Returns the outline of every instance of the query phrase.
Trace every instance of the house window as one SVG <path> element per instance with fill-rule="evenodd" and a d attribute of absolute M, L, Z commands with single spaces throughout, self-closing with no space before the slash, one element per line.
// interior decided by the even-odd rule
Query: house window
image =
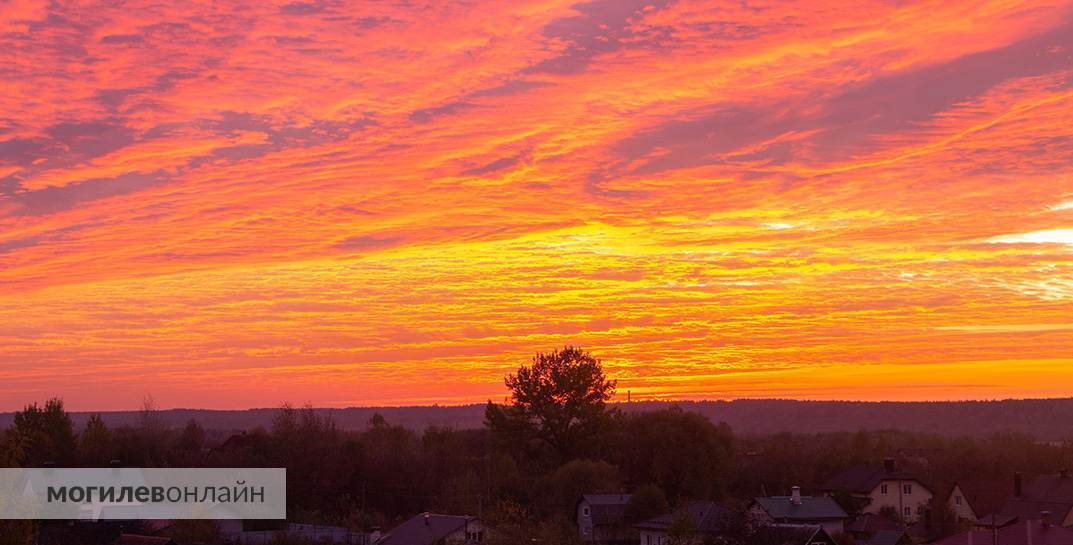
<path fill-rule="evenodd" d="M 955 496 L 955 504 L 959 506 L 962 505 L 962 497 L 960 496 Z"/>
<path fill-rule="evenodd" d="M 884 484 L 882 484 L 880 488 L 880 492 L 883 496 L 888 494 L 888 485 Z"/>
<path fill-rule="evenodd" d="M 586 506 L 587 507 L 583 507 L 583 515 L 586 516 L 590 516 L 590 508 Z"/>
<path fill-rule="evenodd" d="M 912 513 L 911 508 L 909 507 L 905 507 L 904 510 L 904 516 L 908 518 L 909 517 L 911 517 Z"/>
<path fill-rule="evenodd" d="M 911 495 L 912 493 L 912 485 L 910 484 L 904 484 L 903 487 L 903 493 L 906 495 Z"/>

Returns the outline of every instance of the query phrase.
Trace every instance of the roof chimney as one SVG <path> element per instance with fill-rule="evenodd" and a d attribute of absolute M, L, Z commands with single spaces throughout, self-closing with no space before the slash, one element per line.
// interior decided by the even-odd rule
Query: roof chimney
<path fill-rule="evenodd" d="M 1052 512 L 1048 510 L 1044 510 L 1040 512 L 1041 524 L 1042 527 L 1047 528 L 1051 526 L 1051 520 Z"/>
<path fill-rule="evenodd" d="M 424 523 L 427 527 L 430 523 L 430 515 L 428 512 L 424 512 L 423 514 Z"/>
<path fill-rule="evenodd" d="M 892 458 L 886 458 L 884 461 L 884 468 L 886 473 L 894 473 L 896 469 L 895 460 Z"/>
<path fill-rule="evenodd" d="M 793 486 L 791 489 L 791 504 L 796 505 L 801 505 L 802 501 L 801 494 L 801 488 L 798 486 Z"/>
<path fill-rule="evenodd" d="M 1019 472 L 1014 472 L 1014 497 L 1022 497 L 1022 474 Z"/>

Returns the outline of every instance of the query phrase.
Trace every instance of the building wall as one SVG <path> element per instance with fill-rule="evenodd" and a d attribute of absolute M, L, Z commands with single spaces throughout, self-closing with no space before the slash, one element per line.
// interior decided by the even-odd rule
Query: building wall
<path fill-rule="evenodd" d="M 959 519 L 973 522 L 977 522 L 977 517 L 963 492 L 959 487 L 955 486 L 947 500 L 947 508 Z M 960 498 L 960 504 L 958 504 L 958 498 Z"/>
<path fill-rule="evenodd" d="M 640 545 L 665 545 L 668 543 L 669 539 L 666 533 L 661 532 L 641 530 L 640 533 Z"/>
<path fill-rule="evenodd" d="M 864 512 L 878 514 L 886 507 L 890 507 L 908 522 L 915 522 L 920 518 L 922 510 L 930 503 L 933 494 L 917 481 L 884 480 L 875 487 L 870 495 L 871 501 L 863 510 Z M 911 485 L 911 494 L 906 495 L 903 491 L 903 485 Z M 887 493 L 883 494 L 884 484 L 887 488 Z M 905 508 L 909 508 L 909 515 L 905 514 Z"/>
<path fill-rule="evenodd" d="M 592 520 L 591 516 L 584 513 L 590 509 L 589 502 L 582 500 L 577 504 L 576 519 L 580 538 L 583 542 L 588 543 L 594 541 Z"/>

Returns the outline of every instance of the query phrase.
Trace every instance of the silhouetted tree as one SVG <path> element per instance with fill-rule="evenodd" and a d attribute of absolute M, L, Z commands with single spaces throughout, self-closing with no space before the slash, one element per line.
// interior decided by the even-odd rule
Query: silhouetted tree
<path fill-rule="evenodd" d="M 675 513 L 671 523 L 667 529 L 668 541 L 668 545 L 694 545 L 698 538 L 698 531 L 694 522 L 685 508 L 680 508 Z"/>
<path fill-rule="evenodd" d="M 648 483 L 634 490 L 625 510 L 625 516 L 627 523 L 636 524 L 668 512 L 670 508 L 664 492 L 657 486 Z"/>
<path fill-rule="evenodd" d="M 705 499 L 722 494 L 721 483 L 730 466 L 733 449 L 733 434 L 726 424 L 715 425 L 704 416 L 675 407 L 667 410 L 629 415 L 624 422 L 623 444 L 620 448 L 625 475 L 630 483 L 653 483 L 661 488 L 673 504 L 688 499 Z"/>
<path fill-rule="evenodd" d="M 606 405 L 615 392 L 616 382 L 606 378 L 601 362 L 580 348 L 568 346 L 561 350 L 536 354 L 530 366 L 523 366 L 504 380 L 513 397 L 510 405 L 502 406 L 488 402 L 485 414 L 486 424 L 499 441 L 513 447 L 523 449 L 535 458 L 554 464 L 589 454 L 601 435 L 607 431 L 610 423 L 610 413 Z"/>
<path fill-rule="evenodd" d="M 203 447 L 205 438 L 205 433 L 202 427 L 195 419 L 191 418 L 184 427 L 179 436 L 176 443 L 176 448 L 187 451 L 195 451 L 199 450 Z"/>
<path fill-rule="evenodd" d="M 50 461 L 62 466 L 71 466 L 77 457 L 77 445 L 70 417 L 64 408 L 63 400 L 57 398 L 51 398 L 42 409 L 35 402 L 23 410 L 15 413 L 12 426 L 8 431 L 8 440 L 17 456 L 16 461 L 23 466 L 39 466 L 43 463 Z"/>
<path fill-rule="evenodd" d="M 541 513 L 546 514 L 571 512 L 582 494 L 601 494 L 622 493 L 622 487 L 618 469 L 605 461 L 581 460 L 573 460 L 557 469 L 540 483 L 535 504 L 540 507 Z"/>
<path fill-rule="evenodd" d="M 108 464 L 112 458 L 113 447 L 112 442 L 112 434 L 98 414 L 94 414 L 89 417 L 85 427 L 79 437 L 83 464 L 92 467 L 102 467 Z"/>

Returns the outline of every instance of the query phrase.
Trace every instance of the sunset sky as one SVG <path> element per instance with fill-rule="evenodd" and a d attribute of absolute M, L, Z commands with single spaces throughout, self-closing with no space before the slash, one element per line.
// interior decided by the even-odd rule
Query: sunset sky
<path fill-rule="evenodd" d="M 271 407 L 286 401 L 326 406 L 480 402 L 505 396 L 501 377 L 539 352 L 574 343 L 592 351 L 634 399 L 776 397 L 819 399 L 945 399 L 1073 396 L 1073 2 L 892 2 L 627 0 L 482 2 L 207 2 L 199 6 L 140 1 L 62 6 L 13 0 L 0 9 L 0 411 L 59 395 L 75 410 L 136 408 L 148 394 L 162 407 Z"/>

